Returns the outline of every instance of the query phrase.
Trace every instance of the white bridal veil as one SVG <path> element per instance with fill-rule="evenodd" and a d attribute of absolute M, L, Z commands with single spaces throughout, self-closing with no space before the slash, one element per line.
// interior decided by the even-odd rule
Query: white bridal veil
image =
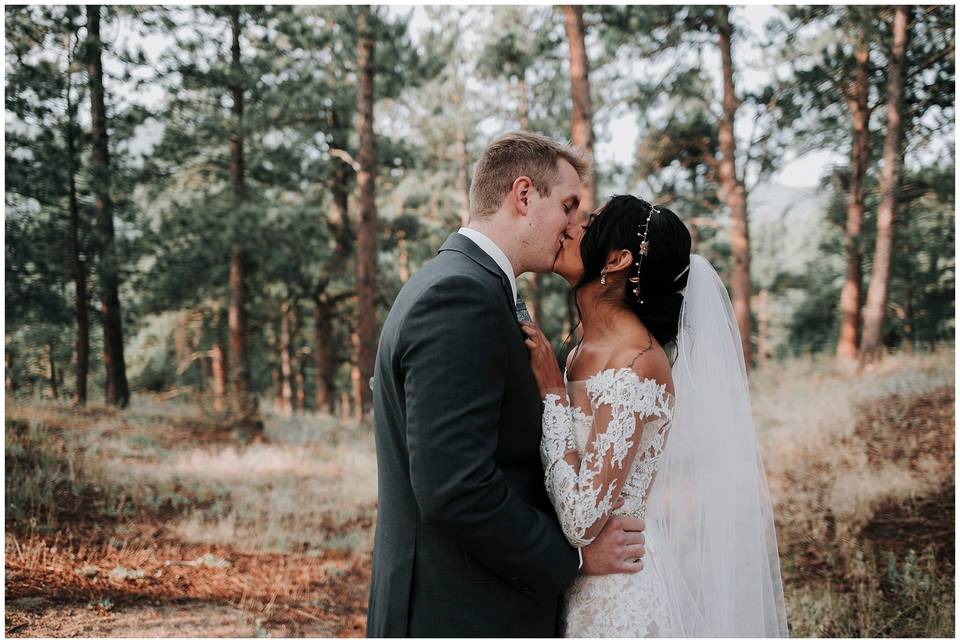
<path fill-rule="evenodd" d="M 664 578 L 671 608 L 671 637 L 786 637 L 787 627 L 778 554 L 770 499 L 751 414 L 747 376 L 742 353 L 740 334 L 728 295 L 717 273 L 705 258 L 693 254 L 681 313 L 677 358 L 673 368 L 676 405 L 672 426 L 650 497 L 647 523 L 648 557 Z"/>

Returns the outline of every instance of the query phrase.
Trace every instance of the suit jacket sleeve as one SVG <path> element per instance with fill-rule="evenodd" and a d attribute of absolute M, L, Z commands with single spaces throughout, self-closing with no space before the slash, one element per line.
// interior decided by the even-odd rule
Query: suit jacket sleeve
<path fill-rule="evenodd" d="M 511 490 L 494 460 L 506 372 L 506 341 L 514 327 L 504 324 L 505 314 L 498 313 L 488 288 L 466 275 L 443 278 L 420 296 L 400 328 L 400 362 L 405 380 L 408 449 L 412 484 L 423 522 L 448 527 L 468 553 L 505 579 L 533 597 L 556 596 L 573 580 L 578 570 L 578 557 L 550 516 L 525 502 Z"/>

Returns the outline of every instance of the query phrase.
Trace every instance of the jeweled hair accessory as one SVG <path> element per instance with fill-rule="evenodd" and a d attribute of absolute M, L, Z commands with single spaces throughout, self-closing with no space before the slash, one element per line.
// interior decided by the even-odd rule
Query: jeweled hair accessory
<path fill-rule="evenodd" d="M 661 213 L 657 207 L 652 206 L 644 222 L 638 225 L 638 231 L 637 236 L 641 238 L 639 254 L 635 263 L 636 269 L 636 275 L 627 279 L 636 285 L 632 291 L 641 305 L 645 302 L 640 298 L 639 283 L 639 276 L 643 257 L 648 255 L 650 244 L 648 238 L 648 234 L 650 221 L 654 213 Z"/>

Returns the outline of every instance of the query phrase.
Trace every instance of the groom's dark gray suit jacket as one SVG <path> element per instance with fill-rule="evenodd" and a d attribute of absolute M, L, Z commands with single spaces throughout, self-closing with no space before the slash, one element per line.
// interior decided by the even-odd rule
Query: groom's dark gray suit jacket
<path fill-rule="evenodd" d="M 374 402 L 379 494 L 367 628 L 367 636 L 555 636 L 560 595 L 578 573 L 578 554 L 565 540 L 545 490 L 539 448 L 542 405 L 517 320 L 509 282 L 494 260 L 468 238 L 455 232 L 446 241 L 435 258 L 416 272 L 397 297 L 382 330 L 375 369 Z"/>

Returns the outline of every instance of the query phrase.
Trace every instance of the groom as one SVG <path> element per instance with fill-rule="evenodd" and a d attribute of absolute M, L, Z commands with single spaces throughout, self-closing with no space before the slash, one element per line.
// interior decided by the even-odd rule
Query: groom
<path fill-rule="evenodd" d="M 549 273 L 560 247 L 560 242 L 579 205 L 580 183 L 591 167 L 578 150 L 533 133 L 519 131 L 500 136 L 484 151 L 475 168 L 469 226 L 449 236 L 436 257 L 417 272 L 398 294 L 382 330 L 374 378 L 375 429 L 379 482 L 379 511 L 375 537 L 367 632 L 370 637 L 405 636 L 551 636 L 557 634 L 560 596 L 577 574 L 631 573 L 640 570 L 643 548 L 642 521 L 613 518 L 594 543 L 578 552 L 564 538 L 546 492 L 539 455 L 541 404 L 517 316 L 526 311 L 516 289 L 516 276 L 527 271 Z"/>

